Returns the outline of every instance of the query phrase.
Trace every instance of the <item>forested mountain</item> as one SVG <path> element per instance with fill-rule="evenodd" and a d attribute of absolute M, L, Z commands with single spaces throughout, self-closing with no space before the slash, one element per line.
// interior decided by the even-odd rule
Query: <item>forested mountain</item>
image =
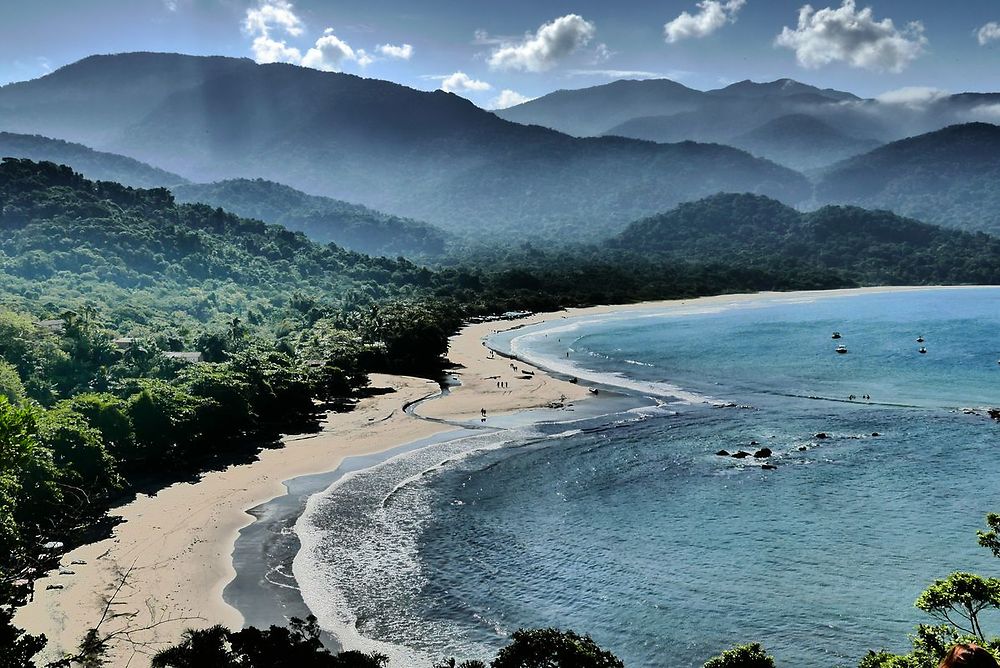
<path fill-rule="evenodd" d="M 638 217 L 667 209 L 681 201 L 722 191 L 757 191 L 792 203 L 809 198 L 808 185 L 802 176 L 732 148 L 685 143 L 668 146 L 615 138 L 576 139 L 551 130 L 509 123 L 457 96 L 442 92 L 422 92 L 387 82 L 281 64 L 259 65 L 247 60 L 158 54 L 128 54 L 88 58 L 40 79 L 0 88 L 0 127 L 23 132 L 48 132 L 141 159 L 201 182 L 242 177 L 270 179 L 312 193 L 359 202 L 393 214 L 412 217 L 486 239 L 503 235 L 560 237 L 604 234 Z"/>
<path fill-rule="evenodd" d="M 447 235 L 430 225 L 381 213 L 366 207 L 324 197 L 312 196 L 284 185 L 264 180 L 237 179 L 207 184 L 192 184 L 173 187 L 172 192 L 180 203 L 200 202 L 225 209 L 238 215 L 280 225 L 291 230 L 304 232 L 311 240 L 323 243 L 334 243 L 345 248 L 370 255 L 390 256 L 405 255 L 438 255 L 444 251 Z"/>
<path fill-rule="evenodd" d="M 397 296 L 435 287 L 435 275 L 404 261 L 370 258 L 329 245 L 314 244 L 304 234 L 236 216 L 207 205 L 178 205 L 167 189 L 136 190 L 112 183 L 88 181 L 65 166 L 7 158 L 0 166 L 0 273 L 5 301 L 16 300 L 32 310 L 49 303 L 55 311 L 100 305 L 110 319 L 121 324 L 153 327 L 164 322 L 175 328 L 224 319 L 236 313 L 260 321 L 296 300 L 339 301 Z"/>
<path fill-rule="evenodd" d="M 185 178 L 124 156 L 97 151 L 80 144 L 40 136 L 0 132 L 0 157 L 14 157 L 69 165 L 88 178 L 94 180 L 112 181 L 134 187 L 148 188 L 186 183 Z"/>
<path fill-rule="evenodd" d="M 729 143 L 750 153 L 799 170 L 809 170 L 829 165 L 834 162 L 867 152 L 879 146 L 879 142 L 849 136 L 833 128 L 825 122 L 805 114 L 792 114 L 774 119 L 755 129 L 731 139 Z"/>
<path fill-rule="evenodd" d="M 1000 232 L 1000 130 L 999 126 L 983 123 L 971 123 L 951 127 L 892 143 L 835 165 L 825 172 L 816 187 L 816 196 L 819 202 L 853 203 L 868 207 L 886 208 L 902 214 L 954 228 Z"/>
<path fill-rule="evenodd" d="M 725 194 L 682 205 L 670 212 L 633 223 L 611 243 L 614 247 L 657 254 L 675 261 L 708 262 L 721 259 L 733 265 L 805 266 L 843 273 L 870 284 L 903 282 L 911 284 L 950 283 L 994 283 L 1000 280 L 1000 239 L 983 234 L 955 231 L 901 217 L 887 211 L 872 211 L 855 207 L 829 206 L 805 214 L 765 197 L 743 194 Z"/>

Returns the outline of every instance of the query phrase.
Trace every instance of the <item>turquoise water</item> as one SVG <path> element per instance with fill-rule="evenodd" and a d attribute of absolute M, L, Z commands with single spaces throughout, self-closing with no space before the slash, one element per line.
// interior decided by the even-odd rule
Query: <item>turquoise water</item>
<path fill-rule="evenodd" d="M 556 370 L 658 396 L 665 404 L 592 420 L 545 424 L 434 446 L 348 478 L 312 502 L 299 527 L 304 547 L 295 568 L 307 602 L 325 626 L 347 640 L 382 650 L 404 644 L 413 651 L 392 650 L 404 666 L 449 654 L 486 658 L 518 627 L 561 626 L 588 633 L 631 666 L 700 666 L 707 658 L 735 642 L 760 641 L 786 666 L 851 666 L 870 648 L 905 649 L 906 635 L 923 617 L 911 604 L 930 581 L 958 569 L 997 574 L 1000 564 L 975 541 L 984 513 L 1000 509 L 1000 462 L 996 423 L 960 409 L 1000 405 L 1000 289 L 978 289 L 884 294 L 796 301 L 762 299 L 703 312 L 638 313 L 522 329 L 492 342 Z M 770 447 L 775 471 L 713 453 Z M 833 353 L 838 342 L 849 347 L 846 356 Z M 850 395 L 871 395 L 871 401 L 847 401 Z M 929 353 L 917 353 L 919 335 Z"/>

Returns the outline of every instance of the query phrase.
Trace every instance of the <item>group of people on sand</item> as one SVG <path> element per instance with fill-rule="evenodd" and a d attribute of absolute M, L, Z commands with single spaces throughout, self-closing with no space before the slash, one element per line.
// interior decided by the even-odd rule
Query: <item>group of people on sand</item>
<path fill-rule="evenodd" d="M 861 396 L 862 401 L 863 400 L 870 401 L 871 397 L 867 394 L 865 394 Z M 851 394 L 848 398 L 849 401 L 853 401 L 857 399 L 858 399 L 857 395 Z"/>
<path fill-rule="evenodd" d="M 939 664 L 939 668 L 1000 668 L 1000 665 L 989 651 L 973 643 L 967 644 L 958 644 L 953 647 Z"/>

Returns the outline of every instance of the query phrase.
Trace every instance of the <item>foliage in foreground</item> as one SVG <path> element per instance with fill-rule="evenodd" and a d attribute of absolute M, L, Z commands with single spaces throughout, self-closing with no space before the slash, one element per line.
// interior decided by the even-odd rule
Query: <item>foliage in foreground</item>
<path fill-rule="evenodd" d="M 288 627 L 271 626 L 267 631 L 251 627 L 235 632 L 218 625 L 202 630 L 188 630 L 179 644 L 157 653 L 152 660 L 152 668 L 245 668 L 249 666 L 275 668 L 385 668 L 389 659 L 383 655 L 348 651 L 334 655 L 324 648 L 320 639 L 320 630 L 314 617 L 310 616 L 304 621 L 293 617 Z"/>
<path fill-rule="evenodd" d="M 764 648 L 758 642 L 736 646 L 723 652 L 718 656 L 712 658 L 705 663 L 703 668 L 775 668 L 774 658 L 767 654 Z"/>
<path fill-rule="evenodd" d="M 152 660 L 152 668 L 243 668 L 247 666 L 265 666 L 271 668 L 384 668 L 388 663 L 388 657 L 377 653 L 366 654 L 354 651 L 332 654 L 323 647 L 315 617 L 310 616 L 304 621 L 293 618 L 288 628 L 273 626 L 266 630 L 249 628 L 236 632 L 217 626 L 207 629 L 186 631 L 181 643 L 158 653 Z M 490 664 L 490 668 L 624 668 L 622 661 L 600 647 L 588 636 L 581 636 L 573 632 L 549 629 L 519 630 L 512 634 L 510 644 L 503 648 Z M 453 658 L 437 664 L 433 668 L 486 668 L 487 664 L 476 659 L 459 663 Z"/>
<path fill-rule="evenodd" d="M 910 638 L 912 649 L 909 653 L 898 655 L 885 650 L 869 652 L 860 662 L 859 668 L 936 668 L 949 649 L 958 643 L 979 645 L 989 650 L 996 656 L 1000 656 L 1000 636 L 989 636 L 982 627 L 980 613 L 989 609 L 1000 610 L 1000 580 L 965 572 L 954 572 L 945 578 L 937 580 L 920 594 L 914 606 L 939 621 L 938 625 L 920 624 Z M 1000 542 L 996 539 L 1000 528 L 1000 515 L 992 513 L 986 517 L 988 531 L 978 531 L 979 543 L 1000 558 Z"/>

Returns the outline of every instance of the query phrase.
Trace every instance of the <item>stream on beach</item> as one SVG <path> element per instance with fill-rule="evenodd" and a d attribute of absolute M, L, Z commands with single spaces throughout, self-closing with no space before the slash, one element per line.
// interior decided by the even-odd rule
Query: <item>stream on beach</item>
<path fill-rule="evenodd" d="M 345 474 L 324 491 L 311 497 L 294 530 L 301 544 L 292 569 L 305 602 L 325 628 L 349 647 L 384 651 L 400 666 L 425 666 L 445 656 L 488 659 L 518 627 L 558 626 L 588 633 L 632 668 L 697 665 L 735 642 L 761 641 L 782 666 L 854 666 L 869 648 L 906 649 L 906 634 L 926 619 L 912 604 L 923 587 L 957 569 L 994 574 L 998 562 L 975 542 L 985 512 L 1000 510 L 1000 457 L 995 456 L 998 426 L 983 409 L 1000 404 L 1000 289 L 978 288 L 757 300 L 559 320 L 495 335 L 489 345 L 585 383 L 630 394 L 635 403 L 598 417 L 563 411 L 544 420 L 407 450 L 381 463 Z M 720 451 L 751 453 L 743 458 L 716 455 Z"/>

